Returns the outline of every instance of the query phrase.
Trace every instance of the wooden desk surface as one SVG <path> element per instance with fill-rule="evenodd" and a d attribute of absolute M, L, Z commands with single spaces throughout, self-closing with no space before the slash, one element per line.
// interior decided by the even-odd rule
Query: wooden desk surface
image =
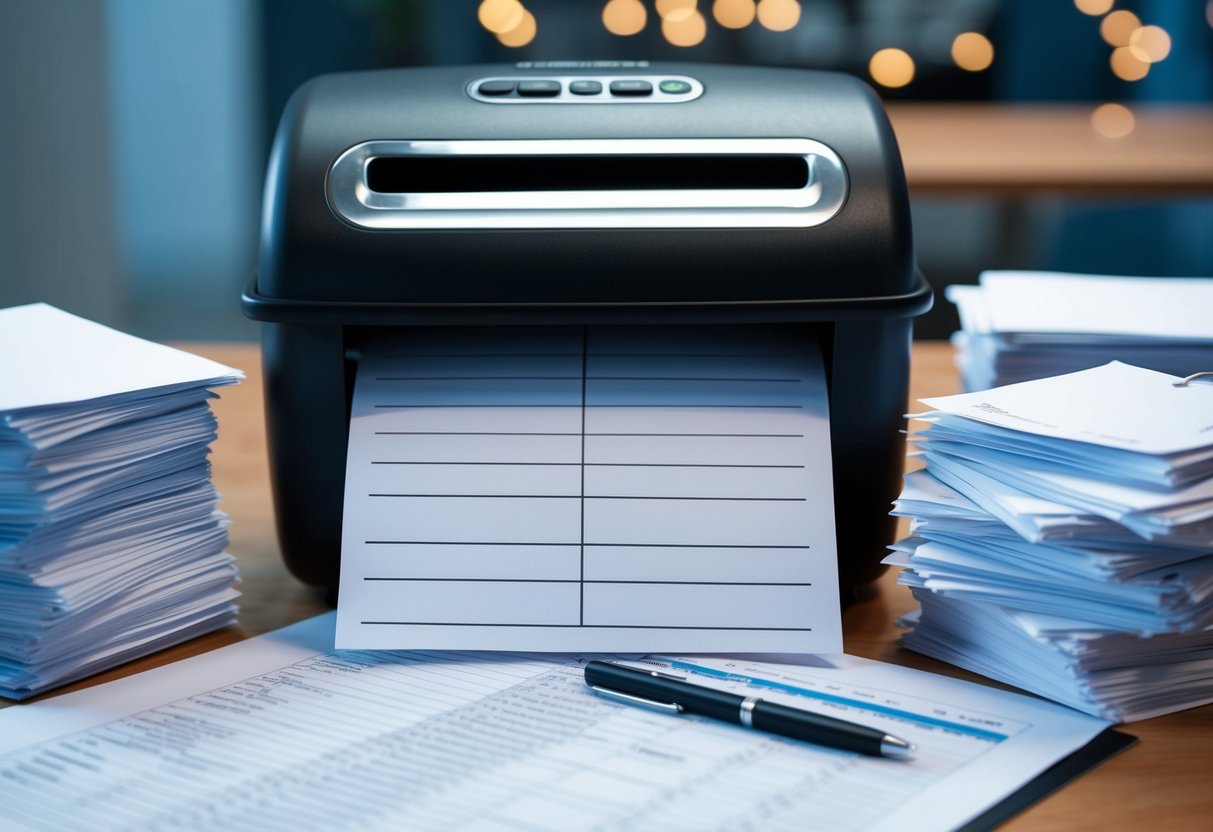
<path fill-rule="evenodd" d="M 213 455 L 215 481 L 232 521 L 230 550 L 238 557 L 243 580 L 239 625 L 192 641 L 63 689 L 86 687 L 200 653 L 283 626 L 327 610 L 319 595 L 290 577 L 280 559 L 274 532 L 265 445 L 262 396 L 258 350 L 254 345 L 207 345 L 186 348 L 247 372 L 248 380 L 238 387 L 225 389 L 215 407 L 221 430 Z M 1213 705 L 1131 725 L 1126 729 L 1140 738 L 1138 745 L 1017 816 L 1005 828 L 1038 832 L 1085 830 L 1205 830 L 1213 813 L 1213 791 L 1207 783 L 1213 768 Z M 844 614 L 845 647 L 850 653 L 969 679 L 979 678 L 898 647 L 893 619 L 914 606 L 907 590 L 896 585 L 894 570 L 879 580 L 871 597 L 849 607 Z M 912 398 L 956 392 L 950 345 L 940 342 L 916 343 L 911 381 Z"/>
<path fill-rule="evenodd" d="M 1213 195 L 1213 107 L 1133 106 L 1136 124 L 1132 132 L 1118 139 L 1098 135 L 1090 123 L 1095 104 L 1073 105 L 939 104 L 899 103 L 887 107 L 899 143 L 912 195 L 1030 196 L 1035 195 L 1165 197 Z"/>

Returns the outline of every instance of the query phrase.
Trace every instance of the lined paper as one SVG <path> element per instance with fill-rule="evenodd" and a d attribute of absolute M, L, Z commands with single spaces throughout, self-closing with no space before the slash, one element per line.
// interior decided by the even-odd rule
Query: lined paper
<path fill-rule="evenodd" d="M 338 627 L 339 647 L 591 651 L 823 652 L 841 649 L 826 383 L 816 344 L 792 328 L 571 328 L 415 331 L 362 351 L 350 425 Z"/>

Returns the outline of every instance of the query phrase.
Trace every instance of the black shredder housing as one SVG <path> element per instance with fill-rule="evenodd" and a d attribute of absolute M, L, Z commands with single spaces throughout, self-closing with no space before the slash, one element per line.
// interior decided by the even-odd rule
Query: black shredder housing
<path fill-rule="evenodd" d="M 283 112 L 267 172 L 259 268 L 243 299 L 245 314 L 262 322 L 271 471 L 280 544 L 289 569 L 305 583 L 334 588 L 338 580 L 346 445 L 353 379 L 362 342 L 385 329 L 461 326 L 675 326 L 780 324 L 797 328 L 821 345 L 828 378 L 839 569 L 844 592 L 875 579 L 895 526 L 888 513 L 901 481 L 912 318 L 930 307 L 931 293 L 915 266 L 905 177 L 893 135 L 880 102 L 866 85 L 847 75 L 813 71 L 683 64 L 564 62 L 404 69 L 322 76 L 300 87 Z"/>

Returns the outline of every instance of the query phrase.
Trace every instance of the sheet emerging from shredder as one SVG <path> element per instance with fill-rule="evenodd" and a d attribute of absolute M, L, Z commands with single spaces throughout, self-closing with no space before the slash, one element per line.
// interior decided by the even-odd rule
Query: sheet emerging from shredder
<path fill-rule="evenodd" d="M 826 381 L 817 345 L 800 330 L 774 327 L 571 328 L 411 330 L 365 346 L 360 357 L 349 435 L 337 641 L 340 648 L 410 648 L 566 651 L 838 652 L 842 651 Z"/>

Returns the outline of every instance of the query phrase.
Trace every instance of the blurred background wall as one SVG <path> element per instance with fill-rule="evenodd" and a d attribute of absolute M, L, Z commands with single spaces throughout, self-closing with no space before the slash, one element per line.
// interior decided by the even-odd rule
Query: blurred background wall
<path fill-rule="evenodd" d="M 0 306 L 39 300 L 160 340 L 255 338 L 257 328 L 239 315 L 238 295 L 255 270 L 261 179 L 277 117 L 294 87 L 316 74 L 387 66 L 580 58 L 603 58 L 731 62 L 835 69 L 863 77 L 891 102 L 1210 103 L 1213 99 L 1213 0 L 698 0 L 524 0 L 517 15 L 518 0 L 14 0 L 0 2 L 0 146 L 6 176 L 0 192 Z M 1213 199 L 1188 197 L 1167 201 L 1041 198 L 1011 207 L 995 199 L 914 198 L 915 238 L 921 267 L 933 285 L 974 281 L 982 268 L 1029 268 L 1144 275 L 1213 275 Z M 1145 72 L 1108 63 L 1111 47 L 1101 28 L 1121 12 L 1166 34 L 1165 50 L 1151 58 Z M 881 75 L 872 56 L 891 48 L 913 64 L 912 80 Z M 956 321 L 943 302 L 917 329 L 921 337 L 945 337 Z M 973 35 L 974 58 L 956 52 L 959 34 Z"/>

